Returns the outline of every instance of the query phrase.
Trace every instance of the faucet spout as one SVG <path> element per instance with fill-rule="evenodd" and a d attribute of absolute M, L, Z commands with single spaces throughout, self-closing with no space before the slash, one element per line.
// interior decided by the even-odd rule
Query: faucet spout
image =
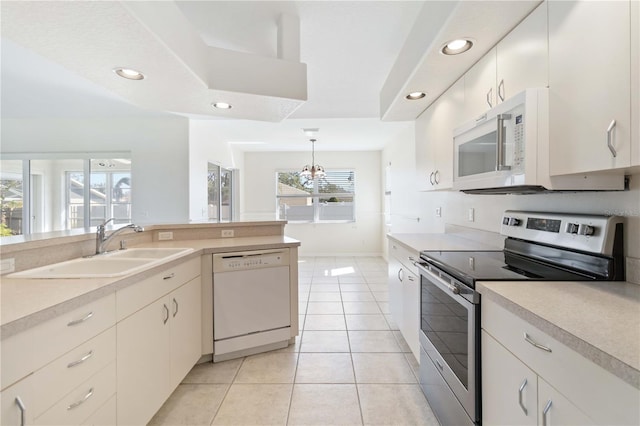
<path fill-rule="evenodd" d="M 96 235 L 96 255 L 104 253 L 106 247 L 111 240 L 117 235 L 131 228 L 134 232 L 143 232 L 145 228 L 133 224 L 129 224 L 118 229 L 114 231 L 108 236 L 105 235 L 105 229 L 106 225 L 114 219 L 112 218 L 97 226 Z"/>

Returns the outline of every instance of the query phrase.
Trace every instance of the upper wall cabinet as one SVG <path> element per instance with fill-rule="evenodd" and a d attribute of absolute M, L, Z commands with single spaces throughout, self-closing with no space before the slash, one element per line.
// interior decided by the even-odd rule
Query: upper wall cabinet
<path fill-rule="evenodd" d="M 630 97 L 631 90 L 630 1 L 602 2 L 581 1 L 577 2 L 553 1 L 548 3 L 549 15 L 549 75 L 550 97 L 550 175 L 560 175 L 609 170 L 629 167 L 631 155 L 630 133 L 631 127 Z"/>
<path fill-rule="evenodd" d="M 497 104 L 528 88 L 548 87 L 547 3 L 540 5 L 465 74 L 465 98 L 464 121 L 475 119 Z"/>
<path fill-rule="evenodd" d="M 416 168 L 418 185 L 420 191 L 450 189 L 453 183 L 453 129 L 461 124 L 459 113 L 462 109 L 464 104 L 464 82 L 461 78 L 452 86 L 423 113 L 416 121 L 415 127 L 416 135 Z"/>

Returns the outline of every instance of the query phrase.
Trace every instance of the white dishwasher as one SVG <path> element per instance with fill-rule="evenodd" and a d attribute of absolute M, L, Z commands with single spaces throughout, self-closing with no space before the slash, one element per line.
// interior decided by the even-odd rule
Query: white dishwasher
<path fill-rule="evenodd" d="M 287 346 L 291 335 L 291 314 L 289 260 L 289 249 L 250 251 L 213 254 L 213 300 L 214 362 L 234 358 Z"/>

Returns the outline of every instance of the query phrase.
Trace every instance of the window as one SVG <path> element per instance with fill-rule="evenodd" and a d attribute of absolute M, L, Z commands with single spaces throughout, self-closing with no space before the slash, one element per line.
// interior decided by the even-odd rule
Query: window
<path fill-rule="evenodd" d="M 355 221 L 355 210 L 354 206 L 355 192 L 355 172 L 351 170 L 328 170 L 324 177 L 311 180 L 301 177 L 298 171 L 281 171 L 276 173 L 277 185 L 276 197 L 277 201 L 277 218 L 287 220 L 291 222 L 310 222 L 314 223 L 327 222 L 344 222 Z"/>
<path fill-rule="evenodd" d="M 234 184 L 234 170 L 230 169 L 226 169 L 212 163 L 208 163 L 207 188 L 208 186 L 208 219 L 219 222 L 228 222 L 233 220 L 234 216 L 234 193 L 235 189 Z"/>

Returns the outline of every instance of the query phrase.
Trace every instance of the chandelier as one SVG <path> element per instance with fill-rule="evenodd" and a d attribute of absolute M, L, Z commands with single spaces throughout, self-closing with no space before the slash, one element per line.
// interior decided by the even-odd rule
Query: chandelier
<path fill-rule="evenodd" d="M 315 153 L 314 146 L 317 139 L 310 139 L 312 146 L 312 160 L 311 165 L 305 165 L 300 172 L 300 176 L 308 180 L 312 180 L 316 177 L 322 178 L 326 175 L 325 171 L 323 167 L 315 163 Z"/>

